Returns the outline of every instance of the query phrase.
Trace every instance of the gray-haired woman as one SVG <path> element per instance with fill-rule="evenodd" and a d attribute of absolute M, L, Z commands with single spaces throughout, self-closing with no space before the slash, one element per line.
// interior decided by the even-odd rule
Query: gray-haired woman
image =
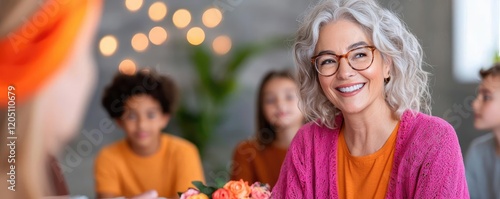
<path fill-rule="evenodd" d="M 324 0 L 310 10 L 304 19 L 298 31 L 294 49 L 300 87 L 301 109 L 312 122 L 305 125 L 300 129 L 290 147 L 282 167 L 279 179 L 273 191 L 273 197 L 278 198 L 469 198 L 461 152 L 455 130 L 442 119 L 424 114 L 430 112 L 430 96 L 427 83 L 427 74 L 422 68 L 422 50 L 417 40 L 394 14 L 380 6 L 372 0 Z"/>

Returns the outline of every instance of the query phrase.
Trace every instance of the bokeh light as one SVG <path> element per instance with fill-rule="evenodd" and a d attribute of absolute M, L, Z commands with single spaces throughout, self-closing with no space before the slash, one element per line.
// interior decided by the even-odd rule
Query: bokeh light
<path fill-rule="evenodd" d="M 125 3 L 126 8 L 130 11 L 133 12 L 137 11 L 138 10 L 142 7 L 143 1 L 144 0 L 126 0 Z"/>
<path fill-rule="evenodd" d="M 149 33 L 149 39 L 151 42 L 152 43 L 156 45 L 160 45 L 166 41 L 167 37 L 167 33 L 165 29 L 159 26 L 155 26 L 157 27 L 152 28 Z"/>
<path fill-rule="evenodd" d="M 137 69 L 136 70 L 136 65 L 133 61 L 129 59 L 124 59 L 119 65 L 119 71 L 123 74 L 130 75 L 134 75 Z"/>
<path fill-rule="evenodd" d="M 134 35 L 131 41 L 131 44 L 135 51 L 140 52 L 144 51 L 148 47 L 149 43 L 148 37 L 144 34 L 142 33 L 138 33 Z"/>
<path fill-rule="evenodd" d="M 151 20 L 155 21 L 159 21 L 163 19 L 166 16 L 167 12 L 167 6 L 162 2 L 154 2 L 149 8 L 149 9 L 148 13 Z"/>
<path fill-rule="evenodd" d="M 201 44 L 204 40 L 205 39 L 205 35 L 204 30 L 198 27 L 192 27 L 187 33 L 187 39 L 189 43 L 193 45 L 197 45 Z"/>
<path fill-rule="evenodd" d="M 118 46 L 118 42 L 116 38 L 115 37 L 111 35 L 107 35 L 100 40 L 99 44 L 99 48 L 102 55 L 106 56 L 110 56 L 114 54 Z"/>
<path fill-rule="evenodd" d="M 212 47 L 214 51 L 216 54 L 223 55 L 229 52 L 231 48 L 232 44 L 231 40 L 228 36 L 224 35 L 222 35 L 215 38 L 212 44 Z"/>
<path fill-rule="evenodd" d="M 189 25 L 189 24 L 191 21 L 191 15 L 189 11 L 185 9 L 179 9 L 173 14 L 172 19 L 175 26 L 179 28 L 184 28 Z"/>
<path fill-rule="evenodd" d="M 205 26 L 209 28 L 213 28 L 217 26 L 221 21 L 222 19 L 222 14 L 220 10 L 216 8 L 209 8 L 204 12 L 202 17 L 202 21 Z"/>

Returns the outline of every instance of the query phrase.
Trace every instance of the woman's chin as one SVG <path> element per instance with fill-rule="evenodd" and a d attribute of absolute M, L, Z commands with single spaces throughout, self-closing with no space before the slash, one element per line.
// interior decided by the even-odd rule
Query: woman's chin
<path fill-rule="evenodd" d="M 353 105 L 354 106 L 349 106 L 339 110 L 341 111 L 343 115 L 350 115 L 357 114 L 361 112 L 362 112 L 363 108 L 359 106 Z"/>

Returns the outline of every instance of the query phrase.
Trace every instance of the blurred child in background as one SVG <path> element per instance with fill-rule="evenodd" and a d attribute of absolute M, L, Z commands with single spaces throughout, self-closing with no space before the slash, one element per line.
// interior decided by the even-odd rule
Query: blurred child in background
<path fill-rule="evenodd" d="M 298 107 L 298 87 L 292 74 L 285 69 L 284 71 L 271 71 L 263 78 L 258 92 L 257 105 L 257 131 L 255 139 L 247 140 L 240 143 L 236 148 L 233 155 L 233 165 L 231 173 L 231 180 L 237 180 L 242 179 L 252 184 L 257 181 L 264 183 L 268 183 L 271 187 L 277 182 L 280 171 L 281 165 L 285 157 L 288 148 L 293 138 L 298 130 L 304 123 L 304 118 Z"/>
<path fill-rule="evenodd" d="M 173 113 L 177 97 L 177 90 L 172 80 L 166 76 L 162 76 L 151 70 L 142 70 L 133 75 L 117 74 L 109 86 L 105 89 L 102 104 L 108 113 L 123 130 L 126 138 L 102 149 L 96 158 L 95 167 L 96 190 L 98 198 L 109 198 L 121 196 L 130 197 L 153 190 L 157 192 L 160 197 L 176 197 L 178 192 L 184 191 L 192 186 L 191 181 L 204 181 L 202 166 L 197 148 L 191 143 L 181 138 L 161 132 L 166 127 Z"/>
<path fill-rule="evenodd" d="M 482 81 L 479 87 L 478 94 L 472 105 L 475 113 L 474 125 L 477 130 L 487 130 L 493 132 L 475 139 L 472 142 L 467 153 L 465 163 L 467 181 L 471 198 L 478 199 L 500 198 L 500 63 L 496 63 L 494 66 L 487 70 L 481 70 L 480 74 Z"/>

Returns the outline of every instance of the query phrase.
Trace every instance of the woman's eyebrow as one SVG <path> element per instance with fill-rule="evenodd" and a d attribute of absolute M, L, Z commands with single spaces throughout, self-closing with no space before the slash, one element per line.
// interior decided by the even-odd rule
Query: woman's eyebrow
<path fill-rule="evenodd" d="M 364 41 L 361 41 L 357 42 L 348 46 L 347 50 L 349 50 L 353 49 L 357 47 L 364 46 L 370 46 Z M 337 55 L 334 51 L 328 50 L 323 50 L 318 53 L 318 55 L 327 54 L 332 54 Z"/>
<path fill-rule="evenodd" d="M 357 47 L 362 46 L 368 46 L 368 44 L 366 42 L 362 41 L 358 42 L 355 43 L 350 45 L 347 49 L 348 50 L 350 50 Z"/>

